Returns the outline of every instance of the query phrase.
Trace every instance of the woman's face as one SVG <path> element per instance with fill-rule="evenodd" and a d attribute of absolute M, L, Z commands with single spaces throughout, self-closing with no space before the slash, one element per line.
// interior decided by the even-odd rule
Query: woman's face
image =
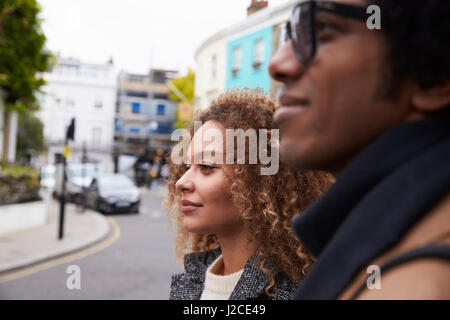
<path fill-rule="evenodd" d="M 224 154 L 224 141 L 216 141 L 210 137 L 215 136 L 214 131 L 220 131 L 223 137 L 225 137 L 225 129 L 220 123 L 213 121 L 207 121 L 194 135 L 188 150 L 188 154 L 190 158 L 190 164 L 186 165 L 186 171 L 182 177 L 177 181 L 176 186 L 177 191 L 181 194 L 182 206 L 181 210 L 184 215 L 183 223 L 185 228 L 190 232 L 201 234 L 215 234 L 219 237 L 222 235 L 230 235 L 237 232 L 241 232 L 243 227 L 239 219 L 239 211 L 231 201 L 230 184 L 226 179 L 224 170 L 226 165 L 218 163 L 214 159 Z M 197 158 L 202 161 L 198 164 Z M 197 157 L 200 152 L 202 157 Z M 197 153 L 195 162 L 194 157 Z"/>

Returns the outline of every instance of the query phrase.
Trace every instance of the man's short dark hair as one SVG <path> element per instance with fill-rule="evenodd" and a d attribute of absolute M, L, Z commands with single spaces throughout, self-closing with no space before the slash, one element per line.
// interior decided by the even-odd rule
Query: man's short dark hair
<path fill-rule="evenodd" d="M 401 84 L 402 80 L 408 79 L 414 81 L 423 88 L 429 88 L 450 80 L 450 0 L 367 0 L 368 5 L 378 5 L 381 10 L 381 26 L 386 35 L 388 47 L 389 77 L 388 82 L 390 86 Z"/>

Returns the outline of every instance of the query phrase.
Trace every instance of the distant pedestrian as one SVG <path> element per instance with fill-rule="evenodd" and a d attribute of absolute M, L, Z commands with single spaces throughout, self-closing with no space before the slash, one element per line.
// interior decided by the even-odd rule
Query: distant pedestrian
<path fill-rule="evenodd" d="M 163 164 L 161 168 L 161 177 L 162 177 L 165 182 L 166 180 L 169 176 L 169 168 L 168 164 Z"/>
<path fill-rule="evenodd" d="M 221 164 L 212 154 L 220 155 L 224 161 L 226 142 L 210 141 L 206 136 L 215 130 L 225 134 L 225 129 L 257 130 L 262 129 L 272 130 L 276 129 L 272 119 L 274 108 L 273 102 L 259 93 L 245 90 L 227 92 L 212 102 L 211 107 L 195 118 L 203 123 L 200 131 L 190 129 L 193 139 L 187 153 L 191 164 L 171 164 L 168 186 L 169 195 L 166 204 L 172 215 L 178 230 L 176 244 L 177 256 L 184 259 L 185 273 L 172 276 L 170 299 L 243 299 L 289 299 L 313 262 L 294 235 L 290 225 L 292 217 L 305 208 L 325 191 L 332 181 L 329 175 L 319 172 L 294 170 L 281 163 L 278 172 L 272 175 L 261 175 L 262 163 L 252 164 Z M 194 150 L 203 156 L 201 163 L 195 163 L 193 151 L 200 142 L 203 148 Z M 257 144 L 266 144 L 269 150 L 278 145 L 272 145 L 270 139 L 265 141 L 258 138 Z M 249 147 L 247 143 L 246 152 L 248 159 Z"/>
<path fill-rule="evenodd" d="M 147 168 L 145 176 L 146 185 L 147 189 L 151 189 L 152 181 L 153 179 L 151 173 L 151 168 L 149 168 L 151 167 Z"/>

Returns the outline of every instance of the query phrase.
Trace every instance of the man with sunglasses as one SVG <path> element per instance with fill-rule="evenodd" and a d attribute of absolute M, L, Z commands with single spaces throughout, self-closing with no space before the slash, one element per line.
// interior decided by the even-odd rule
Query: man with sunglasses
<path fill-rule="evenodd" d="M 281 159 L 298 168 L 325 170 L 335 173 L 336 182 L 324 196 L 293 221 L 294 232 L 317 260 L 295 294 L 296 299 L 450 299 L 450 9 L 450 0 L 335 0 L 331 1 L 303 1 L 294 7 L 291 18 L 287 24 L 287 41 L 272 57 L 269 66 L 270 75 L 284 85 L 279 98 L 280 106 L 274 117 L 280 128 L 280 143 Z M 366 8 L 376 4 L 381 11 L 381 29 L 368 29 L 367 21 L 371 15 Z"/>

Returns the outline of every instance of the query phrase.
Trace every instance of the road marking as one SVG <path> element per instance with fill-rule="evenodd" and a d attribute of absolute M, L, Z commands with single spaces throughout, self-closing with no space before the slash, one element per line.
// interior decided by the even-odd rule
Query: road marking
<path fill-rule="evenodd" d="M 112 227 L 113 231 L 113 235 L 104 240 L 80 251 L 76 252 L 57 258 L 28 267 L 16 271 L 12 271 L 4 275 L 0 275 L 0 283 L 15 280 L 32 274 L 52 268 L 59 265 L 71 262 L 77 260 L 85 258 L 88 256 L 98 252 L 108 247 L 118 240 L 120 236 L 120 229 L 118 224 L 116 220 L 110 217 L 106 217 Z"/>
<path fill-rule="evenodd" d="M 155 210 L 151 212 L 151 216 L 154 218 L 159 218 L 161 215 L 160 211 Z"/>

